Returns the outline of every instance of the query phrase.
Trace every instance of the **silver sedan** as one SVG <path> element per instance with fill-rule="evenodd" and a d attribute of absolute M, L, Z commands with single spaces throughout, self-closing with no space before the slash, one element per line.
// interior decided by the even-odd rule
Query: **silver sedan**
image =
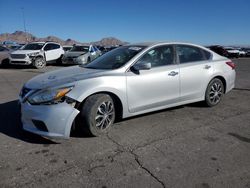
<path fill-rule="evenodd" d="M 205 105 L 212 107 L 218 104 L 226 93 L 233 89 L 235 81 L 235 65 L 232 61 L 213 52 L 201 46 L 184 43 L 161 43 L 145 43 L 123 46 L 109 52 L 98 58 L 86 65 L 82 65 L 64 68 L 37 76 L 32 79 L 25 84 L 20 94 L 20 100 L 22 115 L 23 128 L 28 131 L 41 135 L 49 137 L 61 137 L 68 138 L 73 127 L 78 126 L 92 135 L 97 136 L 108 132 L 118 118 L 124 118 L 167 108 L 194 102 L 203 101 Z"/>

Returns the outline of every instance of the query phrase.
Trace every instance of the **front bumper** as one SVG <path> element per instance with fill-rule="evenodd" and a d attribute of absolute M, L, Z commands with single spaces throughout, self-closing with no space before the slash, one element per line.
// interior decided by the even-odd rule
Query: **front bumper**
<path fill-rule="evenodd" d="M 21 65 L 28 65 L 32 64 L 32 59 L 31 59 L 27 57 L 27 58 L 22 59 L 10 58 L 9 57 L 10 63 L 10 64 Z"/>
<path fill-rule="evenodd" d="M 84 64 L 87 62 L 82 60 L 82 59 L 75 58 L 71 58 L 67 57 L 68 58 L 63 58 L 62 61 L 63 64 Z"/>
<path fill-rule="evenodd" d="M 70 105 L 65 102 L 53 105 L 31 105 L 27 102 L 23 103 L 21 103 L 21 120 L 23 125 L 23 129 L 30 132 L 43 136 L 48 137 L 54 137 L 69 138 L 71 129 L 73 123 L 75 118 L 79 112 L 79 111 Z M 46 132 L 44 129 L 40 129 L 39 126 L 35 125 L 35 122 L 42 122 L 46 127 Z"/>

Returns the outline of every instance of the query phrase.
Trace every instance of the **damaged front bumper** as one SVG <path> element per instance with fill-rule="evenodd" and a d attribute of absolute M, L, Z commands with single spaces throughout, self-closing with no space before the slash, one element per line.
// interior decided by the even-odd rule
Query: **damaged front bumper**
<path fill-rule="evenodd" d="M 51 105 L 32 105 L 27 102 L 23 102 L 25 103 L 21 103 L 21 120 L 23 125 L 23 129 L 30 132 L 43 136 L 48 137 L 52 137 L 69 138 L 72 125 L 79 111 L 71 105 L 65 102 Z"/>

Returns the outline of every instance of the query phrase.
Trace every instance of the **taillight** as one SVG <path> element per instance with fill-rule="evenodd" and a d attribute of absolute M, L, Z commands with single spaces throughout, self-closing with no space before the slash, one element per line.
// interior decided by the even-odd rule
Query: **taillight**
<path fill-rule="evenodd" d="M 233 69 L 235 69 L 236 65 L 236 64 L 231 61 L 225 63 Z"/>

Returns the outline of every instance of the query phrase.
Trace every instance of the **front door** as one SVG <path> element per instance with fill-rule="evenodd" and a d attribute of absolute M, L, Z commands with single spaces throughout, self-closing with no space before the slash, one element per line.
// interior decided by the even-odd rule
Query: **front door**
<path fill-rule="evenodd" d="M 44 48 L 46 60 L 47 61 L 58 60 L 56 59 L 60 58 L 60 46 L 56 44 L 48 43 L 50 44 L 47 44 Z"/>
<path fill-rule="evenodd" d="M 129 110 L 132 113 L 148 110 L 178 102 L 179 100 L 179 68 L 177 64 L 175 64 L 174 51 L 173 46 L 169 45 L 162 46 L 151 49 L 138 60 L 135 64 L 135 66 L 145 63 L 151 63 L 151 69 L 147 70 L 141 70 L 137 72 L 133 71 L 133 67 L 132 69 L 126 73 L 127 85 L 127 96 L 128 100 Z"/>

